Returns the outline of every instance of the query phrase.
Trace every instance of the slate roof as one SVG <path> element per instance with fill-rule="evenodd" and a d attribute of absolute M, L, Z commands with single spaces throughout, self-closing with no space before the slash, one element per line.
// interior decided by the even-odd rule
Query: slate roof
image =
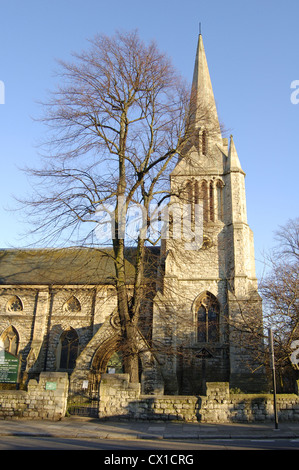
<path fill-rule="evenodd" d="M 114 284 L 115 278 L 115 270 L 112 255 L 112 249 L 78 248 L 66 248 L 62 249 L 0 249 L 0 285 L 83 285 Z M 156 272 L 159 255 L 159 248 L 147 249 L 147 268 L 146 272 L 147 278 Z M 131 283 L 134 276 L 134 258 L 135 248 L 130 248 L 126 250 L 126 262 L 125 266 L 127 283 Z"/>

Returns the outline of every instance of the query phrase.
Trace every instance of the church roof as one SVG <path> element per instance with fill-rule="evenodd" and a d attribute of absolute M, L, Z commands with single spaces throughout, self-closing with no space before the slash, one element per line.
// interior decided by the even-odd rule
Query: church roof
<path fill-rule="evenodd" d="M 114 284 L 115 278 L 115 270 L 112 255 L 112 249 L 80 248 L 65 248 L 63 249 L 4 249 L 0 250 L 0 285 L 83 285 Z M 159 258 L 159 248 L 147 248 L 145 276 L 149 279 L 153 274 L 156 278 L 156 271 Z M 128 284 L 132 282 L 134 277 L 134 258 L 135 248 L 128 248 L 126 251 L 126 279 Z"/>

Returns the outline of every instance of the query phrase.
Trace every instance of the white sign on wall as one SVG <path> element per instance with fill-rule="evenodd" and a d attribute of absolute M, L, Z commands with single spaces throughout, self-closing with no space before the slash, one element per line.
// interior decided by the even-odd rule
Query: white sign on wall
<path fill-rule="evenodd" d="M 290 359 L 295 368 L 299 369 L 299 340 L 296 340 L 292 342 L 290 348 L 291 346 L 292 351 L 293 351 L 290 357 Z"/>

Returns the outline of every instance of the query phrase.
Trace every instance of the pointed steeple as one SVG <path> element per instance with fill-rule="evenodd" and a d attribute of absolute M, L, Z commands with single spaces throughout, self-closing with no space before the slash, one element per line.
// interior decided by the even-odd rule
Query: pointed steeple
<path fill-rule="evenodd" d="M 191 99 L 191 118 L 196 128 L 204 127 L 213 129 L 213 133 L 219 134 L 219 137 L 221 137 L 220 127 L 216 105 L 207 61 L 203 43 L 202 35 L 199 34 L 193 75 Z"/>
<path fill-rule="evenodd" d="M 228 170 L 234 170 L 234 171 L 238 170 L 242 172 L 243 172 L 238 155 L 236 149 L 233 139 L 233 137 L 231 134 L 230 139 L 230 145 L 229 149 L 228 158 L 227 162 Z"/>
<path fill-rule="evenodd" d="M 231 205 L 230 222 L 234 224 L 235 223 L 242 223 L 247 224 L 246 194 L 245 191 L 245 174 L 241 167 L 240 161 L 236 150 L 232 134 L 230 137 L 230 146 L 228 154 L 226 172 L 226 179 L 225 184 L 227 185 L 227 189 L 231 199 Z"/>

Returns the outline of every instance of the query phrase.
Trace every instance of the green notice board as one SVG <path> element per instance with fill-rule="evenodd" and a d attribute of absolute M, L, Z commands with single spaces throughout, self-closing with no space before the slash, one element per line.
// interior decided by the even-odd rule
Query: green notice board
<path fill-rule="evenodd" d="M 57 384 L 56 382 L 46 382 L 46 390 L 56 390 Z"/>
<path fill-rule="evenodd" d="M 20 364 L 19 358 L 5 351 L 1 351 L 0 358 L 0 383 L 17 383 L 18 381 L 19 364 Z"/>

